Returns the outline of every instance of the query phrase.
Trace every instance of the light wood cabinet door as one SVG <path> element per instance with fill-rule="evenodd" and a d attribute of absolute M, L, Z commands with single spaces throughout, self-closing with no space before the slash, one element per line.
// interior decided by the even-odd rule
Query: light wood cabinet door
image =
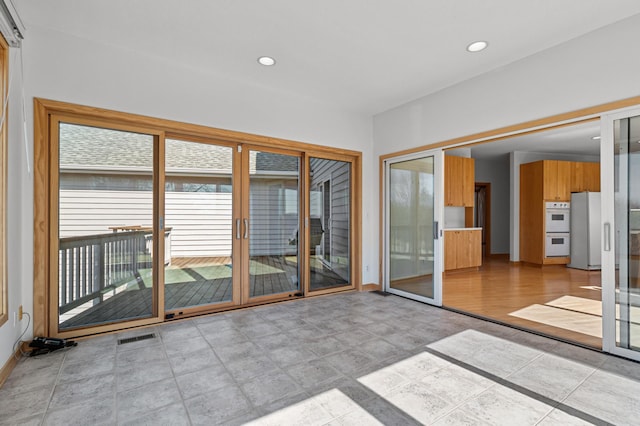
<path fill-rule="evenodd" d="M 570 201 L 572 164 L 568 161 L 550 160 L 543 160 L 543 199 L 549 201 Z"/>
<path fill-rule="evenodd" d="M 462 173 L 460 157 L 452 156 L 445 156 L 445 206 L 460 206 L 462 202 L 462 190 L 459 176 Z"/>
<path fill-rule="evenodd" d="M 462 202 L 464 207 L 473 207 L 475 203 L 475 163 L 474 159 L 470 158 L 462 158 L 462 180 L 463 178 L 462 187 Z"/>
<path fill-rule="evenodd" d="M 480 266 L 482 261 L 481 254 L 481 230 L 466 230 L 464 231 L 460 231 L 457 242 L 456 265 L 458 269 L 463 268 L 467 268 Z"/>
<path fill-rule="evenodd" d="M 445 206 L 473 207 L 475 200 L 475 164 L 474 159 L 454 156 L 445 156 Z"/>
<path fill-rule="evenodd" d="M 581 162 L 571 162 L 570 185 L 570 192 L 581 192 L 585 191 L 585 163 Z"/>
<path fill-rule="evenodd" d="M 482 253 L 481 230 L 453 230 L 449 231 L 445 231 L 444 250 L 444 271 L 466 268 L 479 267 L 482 263 Z"/>
<path fill-rule="evenodd" d="M 600 192 L 600 163 L 582 163 L 584 171 L 583 180 L 584 191 L 596 192 Z"/>
<path fill-rule="evenodd" d="M 445 231 L 444 234 L 445 237 L 444 242 L 444 271 L 456 269 L 457 254 L 456 254 L 458 243 L 459 231 Z"/>
<path fill-rule="evenodd" d="M 557 168 L 556 191 L 556 200 L 563 201 L 570 201 L 571 195 L 571 190 L 570 188 L 571 182 L 572 162 L 566 161 L 557 161 Z"/>
<path fill-rule="evenodd" d="M 543 189 L 544 181 L 544 163 L 541 161 L 521 165 L 520 172 L 520 260 L 532 263 L 541 263 L 542 259 L 542 250 L 544 227 L 544 200 L 549 195 L 544 195 Z"/>
<path fill-rule="evenodd" d="M 554 160 L 545 160 L 542 162 L 543 166 L 543 198 L 546 200 L 556 200 L 557 194 L 558 161 Z"/>

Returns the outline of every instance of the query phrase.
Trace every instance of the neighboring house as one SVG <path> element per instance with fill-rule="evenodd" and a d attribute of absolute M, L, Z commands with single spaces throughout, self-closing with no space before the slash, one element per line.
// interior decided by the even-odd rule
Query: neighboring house
<path fill-rule="evenodd" d="M 149 135 L 72 125 L 61 125 L 60 138 L 60 237 L 103 234 L 114 231 L 117 227 L 132 226 L 150 227 L 152 218 L 152 172 L 153 138 Z M 170 229 L 171 257 L 230 257 L 231 250 L 233 218 L 232 209 L 231 148 L 189 142 L 189 149 L 183 149 L 184 141 L 166 140 L 165 226 Z M 250 157 L 251 190 L 250 217 L 252 236 L 250 249 L 253 256 L 296 254 L 297 247 L 289 244 L 290 235 L 297 229 L 298 217 L 298 161 L 296 157 L 252 151 Z"/>

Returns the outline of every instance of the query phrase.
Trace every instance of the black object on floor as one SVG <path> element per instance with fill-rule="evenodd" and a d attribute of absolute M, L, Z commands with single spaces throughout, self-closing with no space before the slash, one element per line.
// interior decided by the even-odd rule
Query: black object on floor
<path fill-rule="evenodd" d="M 65 339 L 54 338 L 46 337 L 35 337 L 31 343 L 30 341 L 29 347 L 34 348 L 28 355 L 33 356 L 49 353 L 53 351 L 68 347 L 77 346 L 77 342 Z"/>
<path fill-rule="evenodd" d="M 371 292 L 382 296 L 389 296 L 393 294 L 391 293 L 380 290 L 376 290 Z"/>

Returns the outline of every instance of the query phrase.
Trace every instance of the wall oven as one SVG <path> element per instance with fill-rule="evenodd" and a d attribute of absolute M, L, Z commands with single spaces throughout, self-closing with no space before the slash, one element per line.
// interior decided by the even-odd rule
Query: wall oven
<path fill-rule="evenodd" d="M 547 233 L 545 241 L 545 257 L 568 257 L 570 254 L 570 233 Z"/>
<path fill-rule="evenodd" d="M 570 232 L 570 202 L 546 202 L 545 207 L 545 233 L 566 233 Z"/>

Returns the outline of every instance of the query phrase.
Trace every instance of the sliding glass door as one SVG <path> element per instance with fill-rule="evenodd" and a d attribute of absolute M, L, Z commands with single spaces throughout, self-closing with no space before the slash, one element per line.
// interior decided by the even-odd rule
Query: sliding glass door
<path fill-rule="evenodd" d="M 309 292 L 320 292 L 351 285 L 351 194 L 352 188 L 351 163 L 346 161 L 315 157 L 309 157 L 309 217 L 308 221 L 309 239 L 308 249 L 309 261 Z"/>
<path fill-rule="evenodd" d="M 166 139 L 165 150 L 164 216 L 165 220 L 164 282 L 165 308 L 169 315 L 182 312 L 188 309 L 214 305 L 233 304 L 234 300 L 234 271 L 238 268 L 234 263 L 234 251 L 238 251 L 234 244 L 234 154 L 236 150 L 231 146 L 171 139 Z M 235 302 L 240 303 L 237 295 Z"/>
<path fill-rule="evenodd" d="M 243 149 L 243 178 L 247 184 L 242 186 L 248 191 L 243 200 L 242 231 L 239 235 L 242 241 L 243 253 L 243 303 L 271 299 L 275 296 L 300 294 L 299 251 L 298 229 L 300 222 L 300 156 L 254 149 Z"/>
<path fill-rule="evenodd" d="M 443 207 L 442 188 L 443 157 L 441 151 L 430 151 L 406 157 L 387 160 L 385 166 L 385 287 L 385 291 L 438 305 L 441 304 L 442 239 L 440 226 Z"/>
<path fill-rule="evenodd" d="M 308 155 L 301 151 L 186 136 L 169 136 L 146 128 L 63 115 L 51 115 L 50 120 L 48 227 L 48 336 L 69 337 L 105 332 L 225 309 L 287 299 L 344 288 L 353 288 L 352 248 L 353 203 L 352 172 L 353 162 Z"/>
<path fill-rule="evenodd" d="M 53 293 L 58 295 L 50 300 L 51 322 L 57 325 L 57 331 L 158 317 L 157 270 L 158 231 L 155 222 L 154 183 L 158 176 L 155 164 L 160 136 L 140 131 L 108 128 L 67 122 L 58 118 L 53 125 L 53 139 L 57 141 L 53 159 L 58 171 L 51 183 L 51 192 L 56 209 L 52 209 L 52 240 L 58 242 L 51 254 Z"/>
<path fill-rule="evenodd" d="M 604 350 L 640 361 L 640 110 L 637 109 L 602 117 L 602 142 L 601 155 L 603 167 L 602 180 L 602 269 Z"/>

